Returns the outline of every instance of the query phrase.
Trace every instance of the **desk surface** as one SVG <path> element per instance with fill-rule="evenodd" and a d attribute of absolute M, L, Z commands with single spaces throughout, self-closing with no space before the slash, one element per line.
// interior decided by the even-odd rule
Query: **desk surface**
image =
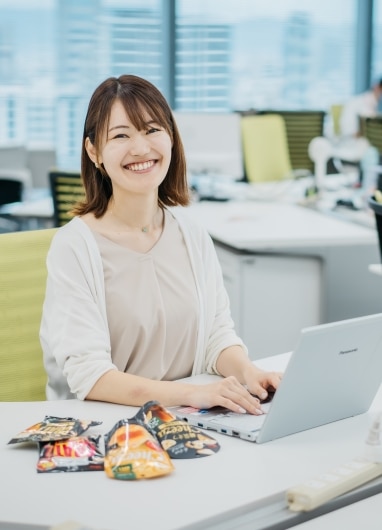
<path fill-rule="evenodd" d="M 127 528 L 165 530 L 180 529 L 216 515 L 245 506 L 255 501 L 285 490 L 289 487 L 349 460 L 362 453 L 364 440 L 378 406 L 382 404 L 382 390 L 368 413 L 260 445 L 214 433 L 221 445 L 220 452 L 212 456 L 194 460 L 174 460 L 175 470 L 171 475 L 157 479 L 126 482 L 109 479 L 104 472 L 40 474 L 36 473 L 37 451 L 35 446 L 7 445 L 8 441 L 21 430 L 39 421 L 47 414 L 104 421 L 99 432 L 107 432 L 120 418 L 132 416 L 136 409 L 117 405 L 73 400 L 56 402 L 0 403 L 1 433 L 0 453 L 1 485 L 0 521 L 54 525 L 73 520 L 100 530 L 123 530 Z M 263 367 L 283 369 L 287 361 L 286 354 L 258 361 Z M 379 506 L 373 508 L 381 516 L 382 510 Z"/>
<path fill-rule="evenodd" d="M 0 214 L 14 218 L 23 220 L 28 219 L 32 219 L 49 220 L 53 218 L 53 202 L 50 194 L 50 190 L 45 188 L 33 188 L 28 190 L 23 201 L 14 203 L 5 204 L 0 206 Z"/>
<path fill-rule="evenodd" d="M 305 207 L 280 202 L 242 201 L 216 202 L 202 202 L 194 203 L 189 209 L 188 214 L 199 220 L 207 229 L 214 239 L 238 249 L 257 251 L 273 251 L 288 248 L 339 246 L 355 244 L 366 245 L 377 243 L 377 234 L 375 230 L 335 218 Z"/>
<path fill-rule="evenodd" d="M 341 509 L 303 523 L 297 526 L 295 530 L 358 530 L 362 529 L 369 530 L 381 530 L 382 508 L 382 494 L 378 494 L 356 503 L 352 504 Z"/>

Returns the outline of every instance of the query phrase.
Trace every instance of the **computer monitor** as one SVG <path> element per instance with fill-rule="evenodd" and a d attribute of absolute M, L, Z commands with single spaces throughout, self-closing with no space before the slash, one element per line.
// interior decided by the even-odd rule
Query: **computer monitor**
<path fill-rule="evenodd" d="M 244 175 L 241 139 L 240 115 L 236 113 L 187 112 L 175 111 L 174 116 L 182 138 L 185 150 L 188 173 L 190 177 L 207 176 L 235 180 L 242 180 Z"/>

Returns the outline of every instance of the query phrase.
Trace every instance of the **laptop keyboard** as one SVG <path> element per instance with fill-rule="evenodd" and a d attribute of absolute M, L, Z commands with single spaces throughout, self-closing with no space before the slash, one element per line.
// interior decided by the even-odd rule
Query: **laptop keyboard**
<path fill-rule="evenodd" d="M 226 425 L 226 426 L 236 430 L 259 430 L 264 422 L 266 415 L 270 407 L 271 402 L 261 404 L 264 414 L 259 416 L 247 414 L 241 414 L 228 411 L 220 414 L 216 414 L 215 417 L 209 419 L 210 422 L 215 423 L 215 422 L 221 425 Z"/>

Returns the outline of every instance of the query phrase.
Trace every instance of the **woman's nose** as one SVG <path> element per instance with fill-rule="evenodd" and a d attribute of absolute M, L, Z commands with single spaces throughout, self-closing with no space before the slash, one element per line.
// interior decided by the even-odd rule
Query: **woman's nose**
<path fill-rule="evenodd" d="M 146 154 L 150 152 L 150 146 L 146 133 L 144 132 L 145 133 L 135 135 L 131 138 L 130 147 L 130 151 L 132 155 L 137 156 L 141 156 Z"/>

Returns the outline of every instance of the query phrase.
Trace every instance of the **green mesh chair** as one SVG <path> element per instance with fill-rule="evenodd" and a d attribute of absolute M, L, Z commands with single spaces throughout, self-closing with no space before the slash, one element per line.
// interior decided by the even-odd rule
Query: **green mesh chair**
<path fill-rule="evenodd" d="M 323 136 L 324 122 L 326 112 L 319 110 L 264 110 L 259 113 L 267 115 L 270 114 L 277 114 L 283 117 L 285 123 L 288 146 L 291 164 L 293 170 L 299 172 L 303 177 L 303 171 L 307 174 L 314 172 L 314 165 L 308 154 L 308 148 L 311 140 L 316 137 Z"/>
<path fill-rule="evenodd" d="M 75 172 L 51 171 L 49 174 L 50 188 L 53 201 L 54 213 L 54 223 L 56 227 L 64 226 L 72 217 L 71 211 L 75 204 L 83 199 L 85 193 L 80 174 Z"/>
<path fill-rule="evenodd" d="M 39 334 L 42 306 L 44 297 L 47 272 L 45 263 L 47 252 L 56 228 L 39 230 L 14 232 L 0 234 L 0 315 L 1 319 L 0 332 L 0 401 L 37 401 L 46 399 L 45 394 L 46 375 L 43 365 Z"/>
<path fill-rule="evenodd" d="M 382 154 L 382 116 L 370 118 L 365 118 L 361 119 L 361 131 L 363 131 L 364 135 L 369 141 L 371 145 L 377 148 L 380 155 Z"/>

